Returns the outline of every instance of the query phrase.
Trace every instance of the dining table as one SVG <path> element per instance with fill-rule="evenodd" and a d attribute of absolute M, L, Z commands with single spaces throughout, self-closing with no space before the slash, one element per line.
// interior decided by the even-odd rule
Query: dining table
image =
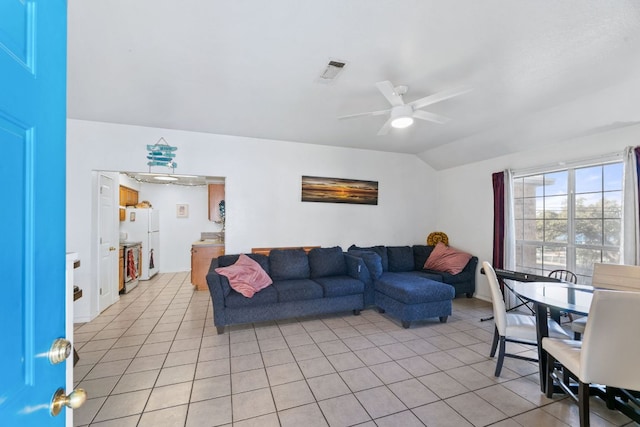
<path fill-rule="evenodd" d="M 581 315 L 588 315 L 593 296 L 594 287 L 587 285 L 581 285 L 564 282 L 557 283 L 547 282 L 523 282 L 513 284 L 513 291 L 524 299 L 533 303 L 536 320 L 539 368 L 541 392 L 545 393 L 547 380 L 545 373 L 547 364 L 547 353 L 542 347 L 542 339 L 548 336 L 548 326 L 547 319 L 550 312 L 556 310 Z M 611 388 L 604 390 L 593 384 L 590 388 L 590 394 L 598 396 L 605 400 L 609 409 L 616 409 L 623 413 L 636 422 L 640 424 L 640 410 L 638 410 L 638 404 L 640 397 L 640 391 L 633 391 Z M 611 401 L 610 397 L 622 397 L 621 399 L 615 398 Z M 558 387 L 559 392 L 563 391 Z"/>
<path fill-rule="evenodd" d="M 533 303 L 536 320 L 538 352 L 540 383 L 541 391 L 545 392 L 547 379 L 545 375 L 547 360 L 547 355 L 542 346 L 542 339 L 548 336 L 548 328 L 547 317 L 551 311 L 558 311 L 581 315 L 587 315 L 591 304 L 594 287 L 587 285 L 581 285 L 565 282 L 524 282 L 512 284 L 515 293 L 524 299 Z"/>

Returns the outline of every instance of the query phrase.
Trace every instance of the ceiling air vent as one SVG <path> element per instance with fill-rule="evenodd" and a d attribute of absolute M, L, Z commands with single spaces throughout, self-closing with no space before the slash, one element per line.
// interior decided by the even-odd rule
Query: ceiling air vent
<path fill-rule="evenodd" d="M 324 83 L 329 83 L 335 80 L 340 74 L 346 65 L 346 62 L 337 60 L 330 60 L 325 68 L 319 77 L 318 81 Z"/>

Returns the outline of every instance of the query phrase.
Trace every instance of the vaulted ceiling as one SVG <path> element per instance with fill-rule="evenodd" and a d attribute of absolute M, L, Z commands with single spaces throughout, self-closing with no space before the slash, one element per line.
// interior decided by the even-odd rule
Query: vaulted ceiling
<path fill-rule="evenodd" d="M 68 116 L 72 118 L 316 144 L 415 154 L 436 169 L 445 169 L 574 137 L 640 123 L 640 3 L 636 0 L 336 0 L 313 1 L 289 0 L 92 0 L 69 0 L 68 53 Z M 386 120 L 385 115 L 338 120 L 338 116 L 390 108 L 374 83 L 385 80 L 408 87 L 407 102 L 445 90 L 465 86 L 473 90 L 422 109 L 451 119 L 446 125 L 419 120 L 408 129 L 392 129 L 386 136 L 375 135 Z M 347 62 L 340 75 L 329 83 L 319 78 L 330 59 Z"/>

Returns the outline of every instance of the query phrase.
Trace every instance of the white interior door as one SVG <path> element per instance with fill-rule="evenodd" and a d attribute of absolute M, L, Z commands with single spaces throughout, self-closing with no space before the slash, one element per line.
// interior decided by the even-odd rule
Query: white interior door
<path fill-rule="evenodd" d="M 99 173 L 98 182 L 98 190 L 99 194 L 98 201 L 99 205 L 98 210 L 98 217 L 99 230 L 98 237 L 98 252 L 99 256 L 98 269 L 98 278 L 99 312 L 101 312 L 118 300 L 118 253 L 119 243 L 117 223 L 117 207 L 115 203 L 116 187 L 114 178 L 104 173 Z"/>

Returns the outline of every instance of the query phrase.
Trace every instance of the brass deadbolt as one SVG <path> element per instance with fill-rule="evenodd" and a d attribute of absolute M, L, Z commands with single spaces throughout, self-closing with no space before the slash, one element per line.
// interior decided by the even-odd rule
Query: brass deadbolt
<path fill-rule="evenodd" d="M 71 343 L 67 340 L 63 338 L 57 338 L 53 343 L 50 349 L 48 354 L 51 364 L 58 364 L 64 362 L 68 358 L 71 353 L 72 349 Z"/>

